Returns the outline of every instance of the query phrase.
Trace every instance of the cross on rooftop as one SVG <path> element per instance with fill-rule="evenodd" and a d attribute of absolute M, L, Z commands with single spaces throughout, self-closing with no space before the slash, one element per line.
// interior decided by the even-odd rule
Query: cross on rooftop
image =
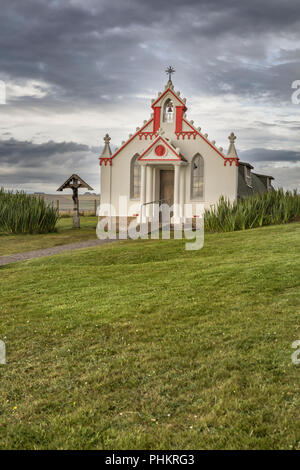
<path fill-rule="evenodd" d="M 175 74 L 175 69 L 171 66 L 169 66 L 165 71 L 169 76 L 169 81 L 171 81 L 171 77 L 174 72 Z"/>

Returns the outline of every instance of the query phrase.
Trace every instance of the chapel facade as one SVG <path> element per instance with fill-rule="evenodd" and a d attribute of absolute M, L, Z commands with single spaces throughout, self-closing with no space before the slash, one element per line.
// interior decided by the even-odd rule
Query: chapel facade
<path fill-rule="evenodd" d="M 208 208 L 217 203 L 222 195 L 231 201 L 256 192 L 257 185 L 261 192 L 271 190 L 271 176 L 252 174 L 253 167 L 246 163 L 240 163 L 235 146 L 235 136 L 233 132 L 229 135 L 229 147 L 226 153 L 203 133 L 199 127 L 195 127 L 194 122 L 187 119 L 186 99 L 181 97 L 180 92 L 175 90 L 169 73 L 169 79 L 163 92 L 159 92 L 157 98 L 151 101 L 152 114 L 149 119 L 144 121 L 142 125 L 112 154 L 110 147 L 110 138 L 108 134 L 103 138 L 105 143 L 100 159 L 101 175 L 100 180 L 101 192 L 100 215 L 105 215 L 126 216 L 130 218 L 138 218 L 144 221 L 152 218 L 152 203 L 157 202 L 172 205 L 172 217 L 174 223 L 184 222 L 187 218 L 195 217 L 198 204 L 203 204 L 204 208 Z M 251 184 L 253 180 L 257 181 L 255 187 Z M 239 194 L 240 188 L 244 189 L 243 194 Z M 104 209 L 108 207 L 113 207 L 108 211 Z"/>

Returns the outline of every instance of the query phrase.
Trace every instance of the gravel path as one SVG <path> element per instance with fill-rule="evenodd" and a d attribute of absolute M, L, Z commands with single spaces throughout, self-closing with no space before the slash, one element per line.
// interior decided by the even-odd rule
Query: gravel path
<path fill-rule="evenodd" d="M 95 240 L 91 240 L 80 242 L 64 245 L 57 246 L 49 248 L 30 251 L 22 253 L 9 255 L 5 256 L 0 256 L 0 266 L 6 265 L 12 263 L 20 261 L 49 256 L 68 251 L 71 251 L 83 248 L 96 246 L 101 245 L 110 242 L 118 240 L 110 239 L 101 240 L 97 239 Z"/>

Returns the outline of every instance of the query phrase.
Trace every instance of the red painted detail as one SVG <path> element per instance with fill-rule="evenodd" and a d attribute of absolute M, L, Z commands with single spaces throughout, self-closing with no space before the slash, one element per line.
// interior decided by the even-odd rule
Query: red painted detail
<path fill-rule="evenodd" d="M 159 130 L 160 126 L 160 117 L 161 107 L 158 107 L 154 108 L 154 115 L 153 128 L 153 132 L 157 132 Z"/>
<path fill-rule="evenodd" d="M 215 147 L 200 133 L 187 121 L 183 118 L 183 120 L 192 130 L 193 128 L 193 132 L 196 132 L 205 142 L 221 156 L 224 160 L 224 166 L 226 166 L 227 162 L 229 162 L 231 166 L 234 161 L 236 166 L 238 166 L 238 164 L 239 158 L 235 157 L 226 157 Z"/>
<path fill-rule="evenodd" d="M 177 140 L 179 140 L 180 135 L 181 136 L 183 140 L 184 140 L 187 135 L 188 139 L 189 141 L 192 136 L 195 141 L 197 134 L 198 133 L 194 131 L 192 132 L 187 131 L 183 131 L 181 132 L 175 132 L 176 136 L 177 136 Z"/>
<path fill-rule="evenodd" d="M 142 157 L 153 147 L 159 142 L 161 141 L 162 143 L 170 149 L 177 158 L 175 159 L 164 159 L 164 161 L 176 161 L 181 160 L 181 158 L 173 148 L 169 145 L 167 141 L 165 141 L 160 135 L 139 157 L 138 160 L 142 160 Z M 149 161 L 153 160 L 158 161 L 157 159 L 144 159 L 144 161 Z"/>
<path fill-rule="evenodd" d="M 226 159 L 224 161 L 224 166 L 227 166 L 228 161 L 231 167 L 234 162 L 236 166 L 240 166 L 239 165 L 238 163 L 239 159 L 235 157 L 226 157 Z"/>
<path fill-rule="evenodd" d="M 157 133 L 153 132 L 140 132 L 139 135 L 139 140 L 142 140 L 142 137 L 144 137 L 146 141 L 149 136 L 151 141 L 153 137 L 157 137 L 158 135 Z"/>
<path fill-rule="evenodd" d="M 183 109 L 184 109 L 183 106 L 176 106 L 176 122 L 175 133 L 180 132 L 182 131 L 182 127 Z"/>
<path fill-rule="evenodd" d="M 155 149 L 155 154 L 158 156 L 164 156 L 166 153 L 166 148 L 162 145 L 158 145 Z"/>
<path fill-rule="evenodd" d="M 153 118 L 152 118 L 140 129 L 124 144 L 113 154 L 111 158 L 113 158 L 125 147 L 143 130 L 147 125 L 153 121 Z"/>
<path fill-rule="evenodd" d="M 131 215 L 134 217 L 138 217 L 140 215 L 136 213 L 136 214 Z"/>
<path fill-rule="evenodd" d="M 156 100 L 152 105 L 153 110 L 155 106 L 158 101 L 162 99 L 167 92 L 170 92 L 176 99 L 182 103 L 185 112 L 187 109 L 185 103 L 183 102 L 181 98 L 176 95 L 170 88 L 167 88 Z"/>
<path fill-rule="evenodd" d="M 108 162 L 111 167 L 112 163 L 112 159 L 109 157 L 101 157 L 99 159 L 100 161 L 100 165 L 101 167 L 103 162 L 105 165 L 106 166 Z"/>

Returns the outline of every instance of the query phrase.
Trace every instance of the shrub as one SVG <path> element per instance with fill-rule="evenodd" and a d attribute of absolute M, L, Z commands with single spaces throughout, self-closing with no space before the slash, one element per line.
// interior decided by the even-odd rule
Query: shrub
<path fill-rule="evenodd" d="M 232 203 L 223 197 L 221 197 L 217 206 L 205 211 L 204 218 L 205 230 L 212 232 L 226 232 L 240 230 L 268 225 L 286 223 L 300 217 L 300 194 L 295 190 L 292 192 L 288 191 L 284 192 L 283 188 L 260 194 L 256 194 Z"/>
<path fill-rule="evenodd" d="M 7 192 L 2 188 L 0 188 L 0 232 L 11 233 L 41 233 L 54 232 L 58 217 L 58 213 L 56 209 L 46 203 L 43 198 L 29 195 L 22 191 L 14 193 L 9 191 Z"/>

